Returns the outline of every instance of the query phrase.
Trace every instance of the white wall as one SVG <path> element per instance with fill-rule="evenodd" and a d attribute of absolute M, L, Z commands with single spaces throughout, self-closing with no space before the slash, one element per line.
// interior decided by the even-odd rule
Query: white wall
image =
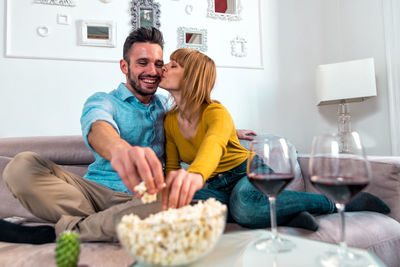
<path fill-rule="evenodd" d="M 387 80 L 388 96 L 390 120 L 392 154 L 397 156 L 400 155 L 400 77 L 400 2 L 397 0 L 387 0 L 383 2 L 385 40 L 387 71 Z"/>
<path fill-rule="evenodd" d="M 350 106 L 352 118 L 352 125 L 354 130 L 359 131 L 367 148 L 368 154 L 391 154 L 391 149 L 387 85 L 383 17 L 382 1 L 374 0 L 342 0 L 340 1 L 326 1 L 324 8 L 324 51 L 321 63 L 326 63 L 371 57 L 375 58 L 375 68 L 377 80 L 377 90 L 378 96 L 362 103 L 355 103 Z M 329 112 L 333 113 L 336 107 L 321 107 L 319 110 L 320 119 L 327 121 L 331 120 L 335 123 L 334 119 Z"/>
<path fill-rule="evenodd" d="M 364 140 L 369 154 L 390 155 L 390 136 L 387 97 L 383 24 L 381 0 L 337 0 L 333 1 L 307 0 L 261 0 L 263 58 L 264 70 L 252 69 L 219 68 L 217 84 L 213 96 L 227 106 L 233 117 L 237 128 L 251 128 L 260 133 L 265 132 L 280 134 L 289 138 L 297 147 L 300 152 L 309 153 L 312 136 L 327 131 L 336 131 L 336 106 L 328 106 L 319 108 L 315 106 L 314 80 L 314 70 L 317 65 L 346 60 L 369 57 L 375 58 L 378 87 L 378 97 L 365 102 L 351 105 L 353 129 L 359 131 Z M 88 96 L 96 91 L 109 91 L 114 88 L 123 80 L 118 63 L 85 62 L 54 60 L 4 58 L 4 45 L 0 59 L 0 137 L 15 136 L 50 135 L 71 135 L 80 134 L 79 118 L 83 103 Z M 161 18 L 162 30 L 170 31 L 167 21 Z M 4 0 L 0 0 L 0 16 L 4 19 Z M 176 1 L 160 0 L 162 6 Z M 0 43 L 5 44 L 4 29 Z M 98 0 L 84 0 L 98 2 Z"/>

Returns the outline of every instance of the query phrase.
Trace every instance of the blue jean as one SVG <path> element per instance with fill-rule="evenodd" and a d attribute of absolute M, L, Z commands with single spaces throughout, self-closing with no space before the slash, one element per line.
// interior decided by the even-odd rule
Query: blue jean
<path fill-rule="evenodd" d="M 249 181 L 246 174 L 247 159 L 245 162 L 230 170 L 208 179 L 204 188 L 196 192 L 194 199 L 200 200 L 204 200 L 212 197 L 227 205 L 228 205 L 229 217 L 237 223 L 248 228 L 261 228 L 270 227 L 270 210 L 268 198 L 254 187 Z M 302 211 L 307 211 L 313 214 L 328 214 L 334 212 L 334 203 L 323 195 L 312 193 L 284 190 L 278 196 L 276 201 L 277 219 L 278 226 L 286 223 L 298 213 Z"/>

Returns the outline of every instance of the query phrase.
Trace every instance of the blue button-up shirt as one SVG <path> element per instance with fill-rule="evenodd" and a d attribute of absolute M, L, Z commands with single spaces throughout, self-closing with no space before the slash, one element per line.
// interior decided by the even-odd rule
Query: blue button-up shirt
<path fill-rule="evenodd" d="M 89 144 L 87 139 L 92 123 L 99 120 L 108 122 L 112 125 L 122 138 L 133 146 L 151 147 L 162 162 L 164 157 L 164 133 L 163 122 L 167 108 L 167 101 L 165 97 L 161 95 L 154 95 L 148 105 L 141 103 L 129 90 L 124 83 L 121 83 L 117 89 L 107 93 L 99 92 L 89 97 L 84 105 L 81 120 L 81 126 L 84 139 L 87 146 L 94 152 L 95 162 L 89 165 L 87 174 L 83 177 L 108 187 L 114 190 L 128 193 L 130 192 L 120 178 L 117 172 L 112 169 L 110 162 L 104 159 L 93 150 Z"/>

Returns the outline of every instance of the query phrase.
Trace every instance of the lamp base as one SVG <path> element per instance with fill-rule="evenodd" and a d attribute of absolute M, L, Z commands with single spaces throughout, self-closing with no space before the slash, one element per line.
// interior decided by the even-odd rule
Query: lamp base
<path fill-rule="evenodd" d="M 348 139 L 350 135 L 351 131 L 351 117 L 349 111 L 349 104 L 344 102 L 338 105 L 338 113 L 337 111 L 338 119 L 338 133 L 340 140 L 340 148 L 339 148 L 341 153 L 349 153 L 351 149 Z"/>

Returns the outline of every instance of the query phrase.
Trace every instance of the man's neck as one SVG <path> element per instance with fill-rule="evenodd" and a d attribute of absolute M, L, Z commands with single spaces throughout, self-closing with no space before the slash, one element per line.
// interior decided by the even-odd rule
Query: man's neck
<path fill-rule="evenodd" d="M 127 83 L 126 86 L 139 101 L 144 104 L 149 104 L 153 95 L 142 95 L 137 92 Z"/>

